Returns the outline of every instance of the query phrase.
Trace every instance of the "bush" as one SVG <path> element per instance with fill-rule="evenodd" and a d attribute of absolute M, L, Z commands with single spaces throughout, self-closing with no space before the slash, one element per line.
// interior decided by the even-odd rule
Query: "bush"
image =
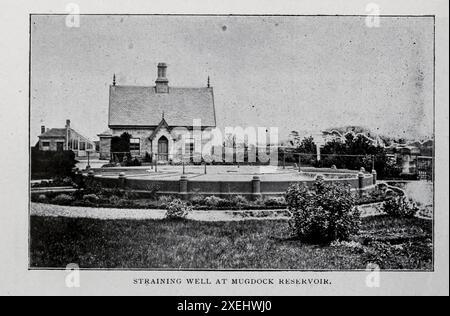
<path fill-rule="evenodd" d="M 152 162 L 152 158 L 150 154 L 147 152 L 146 151 L 143 161 L 146 163 L 150 163 Z"/>
<path fill-rule="evenodd" d="M 204 201 L 207 206 L 212 207 L 225 207 L 230 205 L 230 202 L 224 199 L 214 196 L 209 196 L 211 197 L 206 197 Z"/>
<path fill-rule="evenodd" d="M 375 263 L 382 269 L 403 269 L 407 268 L 412 269 L 421 269 L 425 265 L 431 264 L 433 256 L 433 248 L 431 241 L 427 242 L 416 242 L 411 241 L 397 245 L 393 245 L 388 243 L 378 242 L 372 242 L 364 249 L 363 260 L 367 263 Z"/>
<path fill-rule="evenodd" d="M 286 200 L 288 205 L 288 209 L 291 214 L 290 227 L 294 236 L 304 241 L 316 243 L 329 243 L 336 240 L 341 241 L 346 241 L 354 234 L 358 233 L 360 225 L 360 215 L 355 205 L 355 200 L 348 187 L 342 184 L 334 183 L 329 184 L 322 181 L 317 181 L 311 190 L 301 184 L 295 184 L 288 189 L 286 196 Z"/>
<path fill-rule="evenodd" d="M 43 194 L 42 194 L 38 196 L 37 201 L 41 203 L 43 203 L 47 202 L 47 196 Z"/>
<path fill-rule="evenodd" d="M 388 215 L 397 218 L 411 218 L 415 216 L 418 212 L 419 208 L 416 203 L 411 200 L 412 199 L 408 200 L 405 196 L 397 196 L 391 198 L 383 203 L 383 211 Z"/>
<path fill-rule="evenodd" d="M 205 203 L 205 198 L 203 196 L 199 195 L 196 195 L 191 198 L 191 204 L 194 205 L 198 206 L 199 205 L 204 205 Z"/>
<path fill-rule="evenodd" d="M 261 207 L 265 205 L 265 202 L 263 198 L 261 197 L 259 197 L 255 199 L 252 203 L 253 205 L 259 207 L 257 206 Z"/>
<path fill-rule="evenodd" d="M 71 196 L 66 194 L 61 194 L 52 199 L 52 203 L 60 205 L 70 205 L 74 200 L 75 199 Z"/>
<path fill-rule="evenodd" d="M 178 199 L 175 199 L 167 205 L 166 218 L 169 219 L 185 219 L 187 216 L 192 210 L 192 208 L 186 203 Z"/>
<path fill-rule="evenodd" d="M 172 196 L 160 196 L 159 199 L 159 201 L 162 207 L 164 207 L 171 203 L 174 199 Z"/>
<path fill-rule="evenodd" d="M 118 196 L 114 195 L 110 196 L 108 201 L 109 203 L 110 204 L 114 206 L 120 205 L 119 204 L 120 200 L 121 200 Z"/>
<path fill-rule="evenodd" d="M 381 268 L 386 268 L 386 264 L 390 258 L 395 258 L 400 255 L 399 247 L 395 247 L 390 244 L 386 243 L 378 242 L 372 242 L 364 251 L 363 257 L 366 264 L 377 264 Z"/>
<path fill-rule="evenodd" d="M 129 166 L 141 166 L 142 164 L 138 159 L 138 158 L 131 159 L 131 154 L 130 156 L 130 160 L 127 160 L 126 164 L 124 165 Z"/>
<path fill-rule="evenodd" d="M 120 198 L 118 201 L 116 206 L 119 207 L 130 207 L 132 205 L 131 201 L 130 201 L 126 199 Z"/>
<path fill-rule="evenodd" d="M 100 198 L 95 194 L 88 194 L 83 196 L 83 201 L 91 203 L 96 204 L 100 201 Z"/>
<path fill-rule="evenodd" d="M 286 199 L 283 197 L 274 197 L 268 199 L 264 202 L 266 207 L 285 207 L 286 205 Z"/>
<path fill-rule="evenodd" d="M 48 187 L 52 187 L 75 186 L 75 184 L 70 177 L 60 178 L 59 177 L 49 181 L 41 181 L 40 183 L 36 183 L 32 184 L 32 188 Z"/>
<path fill-rule="evenodd" d="M 249 204 L 247 199 L 243 196 L 239 195 L 235 196 L 233 196 L 230 202 L 231 205 L 236 207 L 240 208 Z"/>

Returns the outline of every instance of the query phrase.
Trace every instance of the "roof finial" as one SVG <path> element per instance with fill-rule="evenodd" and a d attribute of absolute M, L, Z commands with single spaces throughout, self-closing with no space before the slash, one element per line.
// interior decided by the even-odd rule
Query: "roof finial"
<path fill-rule="evenodd" d="M 165 112 L 163 110 L 162 114 L 162 118 L 164 121 L 165 117 Z"/>
<path fill-rule="evenodd" d="M 116 86 L 116 74 L 114 74 L 113 77 L 113 86 Z"/>
<path fill-rule="evenodd" d="M 210 76 L 208 76 L 207 83 L 207 87 L 210 88 Z"/>

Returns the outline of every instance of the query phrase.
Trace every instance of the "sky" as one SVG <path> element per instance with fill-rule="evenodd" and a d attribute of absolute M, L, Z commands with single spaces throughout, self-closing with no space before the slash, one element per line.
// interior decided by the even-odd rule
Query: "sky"
<path fill-rule="evenodd" d="M 293 129 L 303 134 L 314 133 L 327 128 L 352 125 L 363 126 L 375 133 L 389 136 L 421 139 L 433 136 L 433 108 L 434 22 L 432 18 L 401 18 L 381 17 L 380 27 L 368 28 L 365 17 L 207 16 L 81 16 L 79 28 L 66 27 L 66 16 L 32 16 L 31 80 L 31 141 L 36 142 L 42 125 L 49 127 L 64 127 L 66 119 L 70 119 L 74 128 L 82 134 L 93 139 L 108 128 L 109 87 L 115 72 L 118 85 L 153 86 L 156 78 L 156 65 L 165 61 L 168 65 L 167 75 L 170 86 L 205 87 L 209 75 L 214 91 L 218 127 L 279 127 L 280 138 L 285 139 Z"/>

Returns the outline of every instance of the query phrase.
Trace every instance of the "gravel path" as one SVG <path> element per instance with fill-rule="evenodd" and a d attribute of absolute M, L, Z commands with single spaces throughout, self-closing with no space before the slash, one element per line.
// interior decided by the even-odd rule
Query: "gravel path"
<path fill-rule="evenodd" d="M 62 206 L 37 203 L 31 203 L 31 215 L 40 216 L 79 218 L 87 218 L 107 220 L 116 219 L 147 220 L 145 219 L 165 219 L 165 210 L 130 209 L 98 208 L 77 207 L 69 206 Z M 288 219 L 281 209 L 277 211 L 193 211 L 187 218 L 192 220 L 201 221 L 232 221 L 255 220 L 273 220 Z"/>
<path fill-rule="evenodd" d="M 95 208 L 53 205 L 49 204 L 31 203 L 31 215 L 40 216 L 77 218 L 86 218 L 107 220 L 120 219 L 142 220 L 151 219 L 165 219 L 165 210 L 147 209 L 125 209 L 103 208 Z M 254 210 L 250 211 L 193 211 L 187 218 L 191 220 L 212 222 L 227 221 L 260 220 L 287 220 L 288 218 L 284 210 Z M 360 206 L 361 217 L 377 216 L 382 214 L 381 207 L 381 203 Z"/>

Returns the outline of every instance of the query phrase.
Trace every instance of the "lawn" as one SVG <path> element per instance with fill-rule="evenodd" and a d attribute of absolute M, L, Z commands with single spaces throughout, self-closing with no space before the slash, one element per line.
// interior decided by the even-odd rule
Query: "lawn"
<path fill-rule="evenodd" d="M 418 219 L 394 219 L 386 217 L 369 218 L 363 219 L 361 234 L 354 238 L 355 242 L 332 245 L 311 245 L 289 238 L 288 222 L 282 221 L 209 222 L 154 220 L 139 221 L 125 220 L 104 220 L 39 217 L 32 216 L 31 221 L 31 268 L 64 268 L 71 263 L 77 263 L 81 268 L 198 269 L 309 269 L 332 270 L 365 269 L 369 262 L 376 262 L 386 269 L 432 270 L 431 222 Z"/>

